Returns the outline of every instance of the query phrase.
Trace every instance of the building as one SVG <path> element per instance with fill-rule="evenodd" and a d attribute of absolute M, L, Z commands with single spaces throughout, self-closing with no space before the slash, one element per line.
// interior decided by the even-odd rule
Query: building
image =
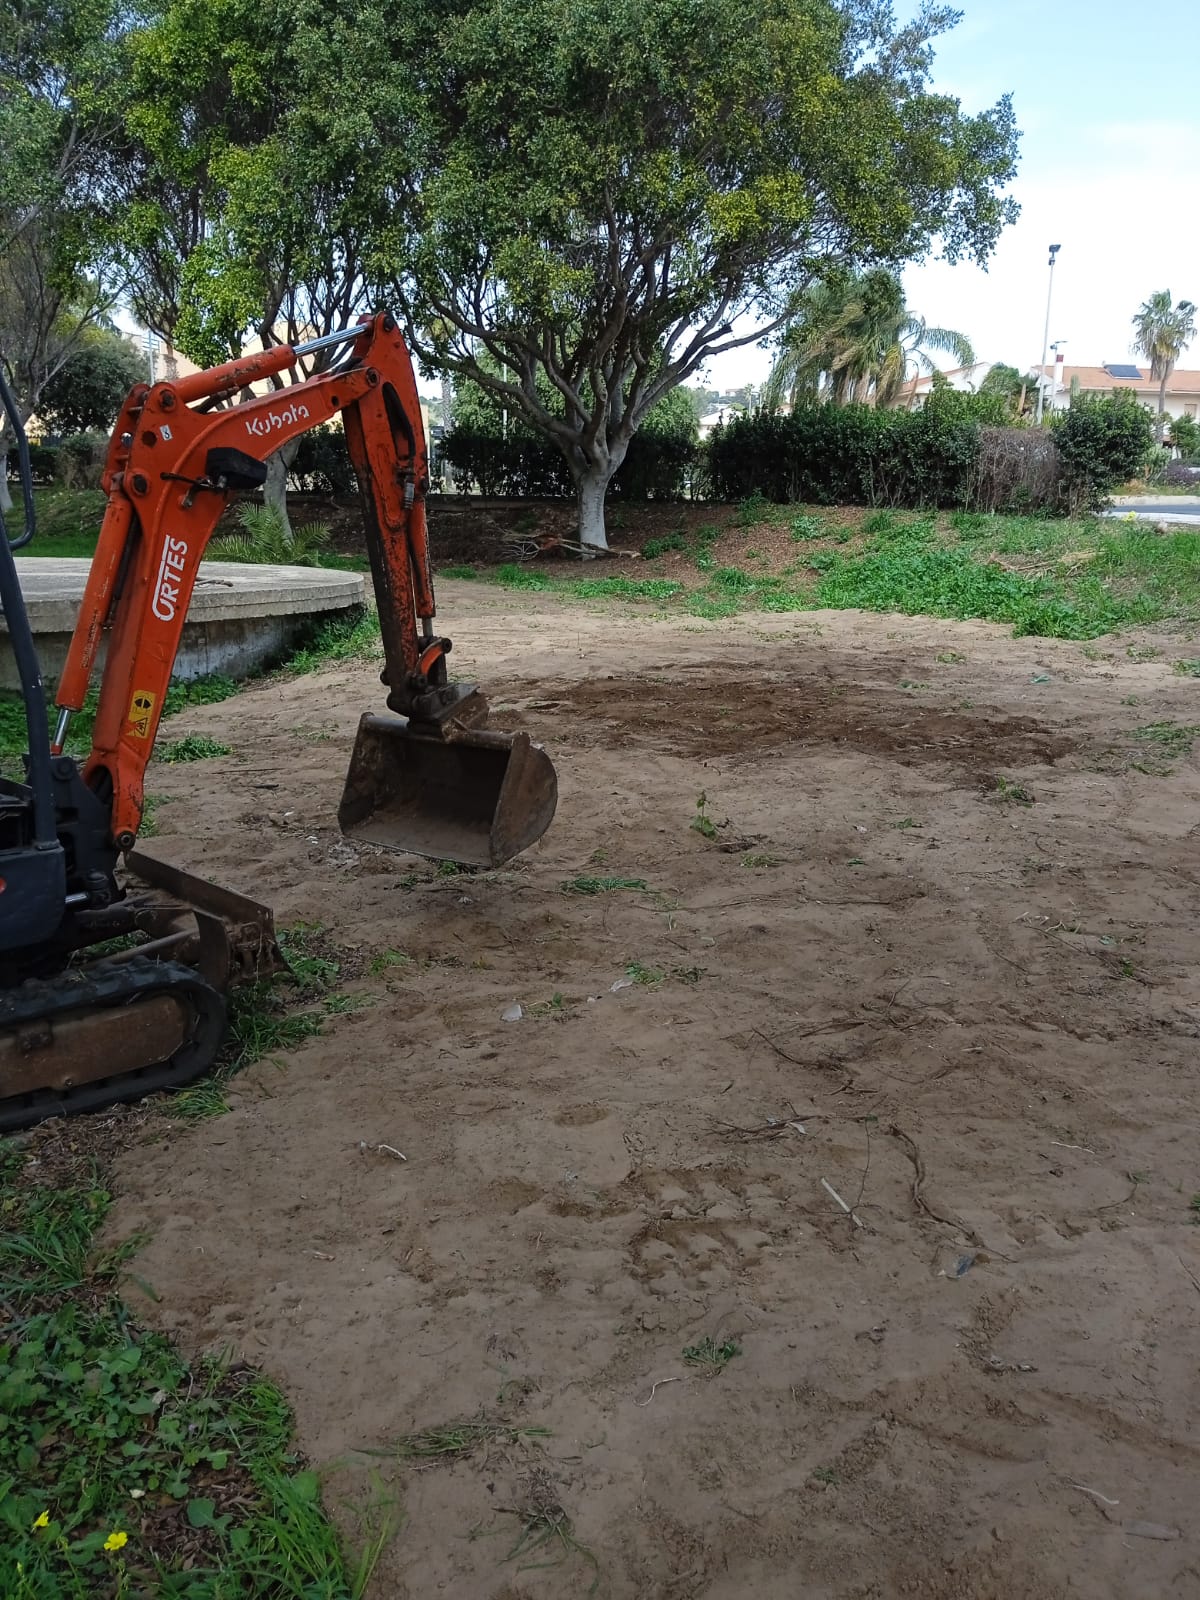
<path fill-rule="evenodd" d="M 951 369 L 937 374 L 940 379 L 944 379 L 954 391 L 976 393 L 994 363 L 986 360 L 969 366 Z M 935 374 L 923 374 L 908 379 L 893 404 L 894 409 L 918 410 L 932 391 Z"/>
<path fill-rule="evenodd" d="M 1148 408 L 1157 416 L 1159 400 L 1159 383 L 1151 378 L 1148 363 L 1112 362 L 1094 366 L 1061 365 L 1053 378 L 1046 378 L 1046 404 L 1059 411 L 1069 406 L 1072 393 L 1107 395 L 1118 389 L 1133 390 Z M 1164 410 L 1169 417 L 1200 417 L 1200 370 L 1176 368 L 1169 376 L 1166 387 Z"/>

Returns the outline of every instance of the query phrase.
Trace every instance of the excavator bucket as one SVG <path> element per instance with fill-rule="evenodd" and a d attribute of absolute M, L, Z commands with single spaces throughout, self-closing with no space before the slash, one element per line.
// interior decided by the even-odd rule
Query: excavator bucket
<path fill-rule="evenodd" d="M 338 816 L 341 829 L 348 836 L 410 853 L 480 867 L 496 867 L 526 849 L 544 834 L 554 815 L 557 798 L 556 772 L 547 754 L 525 734 L 453 727 L 444 736 L 417 731 L 403 718 L 367 713 L 361 719 Z"/>

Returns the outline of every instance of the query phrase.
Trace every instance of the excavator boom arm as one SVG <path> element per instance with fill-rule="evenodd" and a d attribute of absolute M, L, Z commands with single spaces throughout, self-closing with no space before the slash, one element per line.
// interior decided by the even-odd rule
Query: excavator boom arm
<path fill-rule="evenodd" d="M 104 481 L 109 503 L 56 699 L 60 712 L 55 748 L 60 750 L 70 715 L 83 705 L 104 630 L 111 636 L 84 780 L 97 794 L 111 795 L 112 837 L 118 849 L 131 848 L 141 823 L 143 785 L 202 557 L 231 492 L 262 485 L 266 459 L 289 441 L 341 414 L 364 503 L 366 537 L 378 603 L 392 708 L 411 711 L 413 696 L 445 682 L 443 642 L 432 638 L 434 603 L 424 512 L 429 467 L 410 355 L 390 314 L 379 314 L 340 336 L 352 345 L 349 362 L 306 381 L 207 411 L 188 403 L 231 399 L 251 383 L 292 367 L 312 346 L 278 346 L 172 384 L 140 385 L 128 396 L 110 446 Z"/>

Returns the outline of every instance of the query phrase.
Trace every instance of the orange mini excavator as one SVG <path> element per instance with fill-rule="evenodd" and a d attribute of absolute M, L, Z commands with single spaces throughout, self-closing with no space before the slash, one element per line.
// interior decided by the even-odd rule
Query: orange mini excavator
<path fill-rule="evenodd" d="M 266 480 L 265 460 L 284 443 L 341 413 L 362 502 L 364 531 L 380 618 L 389 714 L 363 714 L 338 813 L 343 832 L 392 848 L 473 865 L 497 865 L 537 841 L 552 820 L 557 796 L 554 766 L 529 736 L 487 730 L 488 703 L 474 686 L 448 680 L 450 640 L 437 633 L 424 509 L 428 462 L 411 359 L 393 317 L 384 313 L 305 345 L 272 347 L 178 381 L 136 386 L 125 401 L 110 444 L 103 481 L 107 508 L 65 667 L 57 686 L 57 725 L 50 735 L 41 675 L 13 554 L 33 536 L 33 493 L 28 448 L 15 406 L 0 373 L 0 401 L 18 445 L 25 510 L 25 533 L 12 541 L 0 522 L 0 599 L 23 694 L 28 743 L 23 780 L 0 777 L 0 1132 L 27 1126 L 47 1117 L 91 1110 L 190 1082 L 210 1068 L 221 1047 L 229 988 L 282 968 L 269 909 L 134 851 L 143 811 L 143 784 L 202 556 L 231 492 L 258 489 Z M 81 765 L 63 751 L 71 716 L 83 707 L 104 635 L 108 635 L 91 750 Z M 256 395 L 251 387 L 325 347 L 345 347 L 329 371 L 284 389 Z"/>

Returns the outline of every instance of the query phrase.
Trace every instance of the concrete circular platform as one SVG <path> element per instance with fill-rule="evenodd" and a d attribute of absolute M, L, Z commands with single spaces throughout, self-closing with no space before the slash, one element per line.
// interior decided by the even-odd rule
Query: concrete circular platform
<path fill-rule="evenodd" d="M 174 676 L 183 681 L 218 673 L 233 677 L 246 677 L 285 651 L 301 634 L 314 616 L 340 613 L 363 605 L 366 591 L 363 575 L 319 568 L 215 562 L 202 563 L 184 628 Z M 16 565 L 45 679 L 55 681 L 65 660 L 90 565 L 86 558 L 16 558 Z M 12 653 L 6 649 L 0 657 L 0 687 L 18 687 Z M 0 617 L 0 633 L 7 630 Z"/>

